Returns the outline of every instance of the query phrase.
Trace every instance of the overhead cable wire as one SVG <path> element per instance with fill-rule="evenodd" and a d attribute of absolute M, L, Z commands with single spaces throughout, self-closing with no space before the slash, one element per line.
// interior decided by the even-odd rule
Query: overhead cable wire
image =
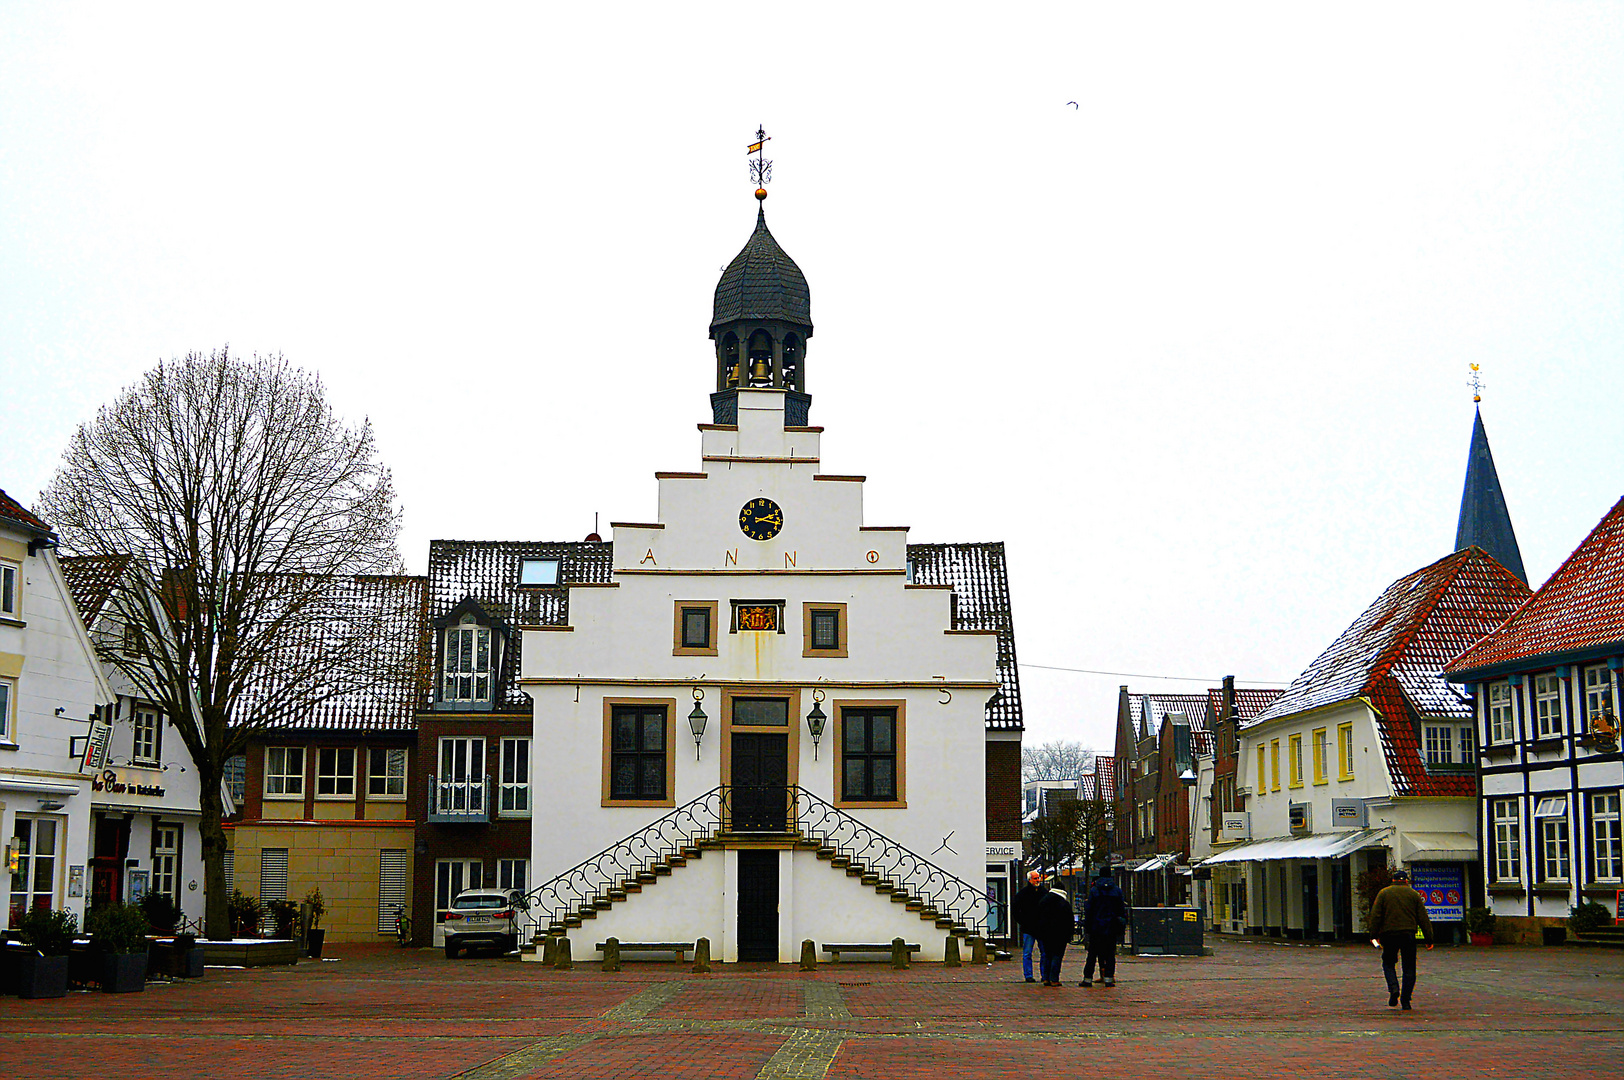
<path fill-rule="evenodd" d="M 1196 682 L 1211 684 L 1221 684 L 1222 678 L 1187 677 L 1144 673 L 1132 673 L 1038 664 L 1018 661 L 1017 667 L 1120 677 Z M 1237 681 L 1254 685 L 1287 687 L 1289 682 L 1249 679 L 1237 679 Z"/>

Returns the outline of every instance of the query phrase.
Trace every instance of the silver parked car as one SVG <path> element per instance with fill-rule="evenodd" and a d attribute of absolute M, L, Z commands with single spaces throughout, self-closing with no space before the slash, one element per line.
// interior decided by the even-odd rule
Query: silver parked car
<path fill-rule="evenodd" d="M 462 949 L 481 946 L 498 948 L 503 954 L 517 950 L 520 916 L 527 906 L 523 894 L 515 890 L 479 888 L 467 890 L 455 897 L 450 910 L 437 928 L 443 939 L 445 954 L 448 959 L 455 959 Z"/>

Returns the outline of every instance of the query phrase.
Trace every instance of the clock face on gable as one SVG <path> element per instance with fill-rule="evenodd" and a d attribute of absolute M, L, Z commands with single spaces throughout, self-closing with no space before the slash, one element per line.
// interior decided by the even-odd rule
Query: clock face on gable
<path fill-rule="evenodd" d="M 779 533 L 783 525 L 783 513 L 780 507 L 770 499 L 758 497 L 745 503 L 740 512 L 738 525 L 747 537 L 759 541 L 768 541 Z"/>

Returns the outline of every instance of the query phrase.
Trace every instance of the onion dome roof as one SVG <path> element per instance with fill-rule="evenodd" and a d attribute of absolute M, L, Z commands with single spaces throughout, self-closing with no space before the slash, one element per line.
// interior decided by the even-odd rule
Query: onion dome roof
<path fill-rule="evenodd" d="M 743 248 L 726 269 L 716 287 L 711 328 L 712 332 L 722 325 L 745 320 L 776 320 L 805 326 L 810 335 L 811 324 L 809 286 L 799 267 L 781 248 L 768 229 L 763 210 L 759 210 L 756 228 Z"/>

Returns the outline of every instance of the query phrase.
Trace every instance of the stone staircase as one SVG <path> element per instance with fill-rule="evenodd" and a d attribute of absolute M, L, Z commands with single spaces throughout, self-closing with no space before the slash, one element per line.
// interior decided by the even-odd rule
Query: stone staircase
<path fill-rule="evenodd" d="M 566 936 L 603 912 L 654 886 L 664 877 L 711 852 L 737 846 L 742 842 L 815 852 L 816 857 L 942 931 L 966 941 L 981 935 L 986 901 L 978 890 L 877 832 L 853 816 L 796 787 L 785 787 L 785 827 L 736 832 L 729 829 L 731 804 L 738 792 L 722 786 L 675 810 L 581 864 L 528 892 L 530 942 L 549 936 Z M 750 806 L 760 806 L 761 794 L 751 793 Z"/>

